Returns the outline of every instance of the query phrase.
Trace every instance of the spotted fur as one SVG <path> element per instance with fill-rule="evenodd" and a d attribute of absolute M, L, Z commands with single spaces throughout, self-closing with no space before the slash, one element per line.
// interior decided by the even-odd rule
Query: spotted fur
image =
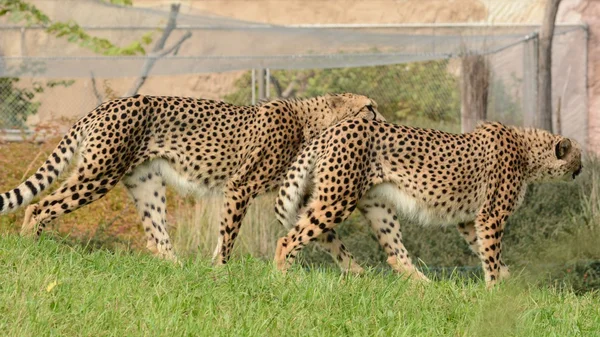
<path fill-rule="evenodd" d="M 491 286 L 500 278 L 508 277 L 508 269 L 502 261 L 501 242 L 506 220 L 522 202 L 527 187 L 530 183 L 563 178 L 574 178 L 582 170 L 580 146 L 574 141 L 542 130 L 511 127 L 493 122 L 480 124 L 474 132 L 465 134 L 452 134 L 434 130 L 409 127 L 362 119 L 349 119 L 331 127 L 311 143 L 290 167 L 276 202 L 276 216 L 291 231 L 278 241 L 275 260 L 279 269 L 286 270 L 300 249 L 308 242 L 327 240 L 331 246 L 343 248 L 343 244 L 333 232 L 333 227 L 345 220 L 356 207 L 367 217 L 388 257 L 388 263 L 397 271 L 419 279 L 427 279 L 412 263 L 402 242 L 398 211 L 424 224 L 439 225 L 455 225 L 473 250 L 481 258 L 487 284 Z M 308 193 L 310 198 L 304 210 L 298 211 Z"/>
<path fill-rule="evenodd" d="M 27 207 L 21 233 L 25 235 L 40 234 L 47 223 L 64 213 L 71 212 L 102 197 L 120 181 L 124 183 L 135 203 L 148 239 L 148 248 L 158 256 L 176 261 L 167 229 L 166 218 L 166 185 L 174 186 L 181 193 L 193 193 L 200 196 L 207 191 L 218 191 L 224 194 L 225 200 L 220 229 L 220 243 L 216 250 L 217 263 L 225 263 L 228 257 L 248 204 L 255 195 L 277 186 L 290 163 L 303 145 L 328 127 L 347 117 L 381 118 L 376 109 L 376 103 L 364 96 L 351 94 L 339 94 L 306 99 L 276 100 L 253 106 L 236 106 L 217 101 L 178 97 L 135 96 L 113 100 L 102 104 L 75 123 L 37 172 L 16 188 L 0 196 L 0 213 L 7 213 L 30 203 L 35 196 L 50 186 L 72 161 L 76 161 L 75 168 L 58 189 L 37 203 Z"/>

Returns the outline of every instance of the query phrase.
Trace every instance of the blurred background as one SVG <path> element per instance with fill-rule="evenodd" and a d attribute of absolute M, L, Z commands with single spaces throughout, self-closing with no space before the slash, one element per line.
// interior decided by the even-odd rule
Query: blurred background
<path fill-rule="evenodd" d="M 0 188 L 10 190 L 45 160 L 60 136 L 75 120 L 106 100 L 135 94 L 188 96 L 223 100 L 237 104 L 253 104 L 262 99 L 305 97 L 338 92 L 353 92 L 367 95 L 378 101 L 379 109 L 390 121 L 452 132 L 470 131 L 478 120 L 495 120 L 514 125 L 535 126 L 537 106 L 537 72 L 539 33 L 547 0 L 405 0 L 327 0 L 220 0 L 199 1 L 121 0 L 7 0 L 0 5 L 0 57 Z M 518 269 L 524 266 L 542 279 L 568 284 L 584 290 L 595 288 L 599 264 L 597 178 L 600 171 L 595 155 L 600 149 L 598 132 L 600 96 L 595 95 L 600 83 L 597 36 L 600 31 L 600 4 L 590 0 L 562 0 L 557 16 L 552 56 L 552 131 L 578 140 L 587 152 L 584 174 L 573 183 L 555 183 L 531 187 L 524 206 L 510 219 L 505 242 L 507 261 Z M 139 249 L 146 245 L 133 206 L 120 186 L 104 199 L 55 222 L 55 229 L 62 235 L 96 248 Z M 169 193 L 170 231 L 180 253 L 210 256 L 216 242 L 220 197 L 195 200 Z M 453 228 L 426 228 L 407 222 L 403 233 L 410 252 L 434 271 L 448 267 L 469 272 L 477 269 L 479 263 Z M 284 233 L 272 213 L 273 195 L 260 197 L 248 212 L 235 252 L 272 259 L 276 238 Z M 385 259 L 364 219 L 357 213 L 341 227 L 341 233 L 357 258 L 364 266 L 381 266 Z M 303 255 L 306 265 L 331 266 L 330 258 L 313 249 Z M 19 229 L 22 212 L 0 218 L 0 226 L 7 231 Z"/>

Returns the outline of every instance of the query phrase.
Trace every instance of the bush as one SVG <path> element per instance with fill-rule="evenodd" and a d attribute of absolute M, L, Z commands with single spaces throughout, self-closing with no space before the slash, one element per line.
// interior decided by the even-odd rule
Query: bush
<path fill-rule="evenodd" d="M 29 116 L 37 113 L 40 103 L 33 101 L 37 89 L 32 90 L 16 88 L 14 84 L 18 82 L 19 78 L 0 78 L 0 128 L 10 129 L 14 128 L 21 129 L 25 127 L 25 122 Z"/>
<path fill-rule="evenodd" d="M 306 70 L 277 70 L 271 72 L 272 80 L 271 92 L 280 97 L 289 87 L 290 97 L 309 97 L 331 93 L 351 92 L 366 95 L 378 102 L 380 112 L 391 121 L 401 121 L 412 118 L 422 118 L 434 121 L 459 121 L 460 101 L 457 78 L 447 71 L 448 60 L 436 60 L 432 61 L 383 66 Z M 251 95 L 251 74 L 247 73 L 236 82 L 236 91 L 224 98 L 234 104 L 247 104 L 248 99 Z"/>
<path fill-rule="evenodd" d="M 67 87 L 73 84 L 75 80 L 49 81 L 43 83 L 37 82 L 33 82 L 31 88 L 25 87 L 20 87 L 16 85 L 20 79 L 18 78 L 0 78 L 0 129 L 22 129 L 26 128 L 26 122 L 28 117 L 37 113 L 41 103 L 35 101 L 36 95 L 43 93 L 46 88 L 51 88 L 57 86 L 63 86 Z"/>

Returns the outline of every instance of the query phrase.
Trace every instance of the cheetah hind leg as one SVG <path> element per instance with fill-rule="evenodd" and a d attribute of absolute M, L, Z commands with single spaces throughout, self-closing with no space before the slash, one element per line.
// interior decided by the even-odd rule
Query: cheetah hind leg
<path fill-rule="evenodd" d="M 166 216 L 166 185 L 160 173 L 153 169 L 148 165 L 143 165 L 137 167 L 122 180 L 134 202 L 142 223 L 143 228 L 147 238 L 147 249 L 154 255 L 160 258 L 177 263 L 179 262 L 174 252 L 171 240 L 167 231 Z"/>
<path fill-rule="evenodd" d="M 334 230 L 330 230 L 328 233 L 324 233 L 318 237 L 314 243 L 329 254 L 339 266 L 343 273 L 349 273 L 357 275 L 360 275 L 364 273 L 364 269 L 357 263 L 351 253 L 346 248 L 339 236 Z"/>
<path fill-rule="evenodd" d="M 328 253 L 337 264 L 343 273 L 349 273 L 357 275 L 363 274 L 364 270 L 356 261 L 352 254 L 348 251 L 337 233 L 332 228 L 329 232 L 325 232 L 317 237 L 314 243 L 322 250 Z M 307 208 L 307 205 L 310 200 L 308 192 L 302 199 L 299 195 L 288 190 L 284 195 L 289 196 L 294 195 L 294 198 L 287 197 L 288 203 L 282 200 L 282 194 L 278 194 L 278 198 L 276 202 L 275 213 L 278 220 L 286 229 L 291 230 L 297 222 L 297 214 L 304 214 Z M 306 180 L 301 180 L 300 183 L 306 183 Z M 289 186 L 290 189 L 295 186 Z M 276 247 L 281 248 L 279 244 Z"/>
<path fill-rule="evenodd" d="M 45 228 L 46 224 L 64 214 L 70 213 L 86 205 L 103 197 L 111 189 L 115 186 L 118 181 L 118 176 L 107 176 L 104 180 L 90 179 L 83 183 L 78 175 L 74 174 L 67 178 L 59 188 L 52 193 L 41 200 L 36 204 L 30 205 L 26 210 L 23 224 L 21 230 L 21 235 L 26 236 L 34 235 L 38 238 Z"/>
<path fill-rule="evenodd" d="M 346 219 L 352 211 L 353 207 L 349 205 L 341 205 L 341 203 L 335 205 L 324 203 L 318 200 L 311 200 L 307 206 L 306 211 L 302 214 L 297 222 L 295 227 L 290 230 L 286 236 L 278 240 L 275 257 L 275 262 L 278 269 L 285 272 L 289 266 L 293 263 L 300 250 L 310 242 L 317 241 L 322 234 L 331 232 L 336 225 Z M 340 215 L 333 218 L 333 214 Z"/>
<path fill-rule="evenodd" d="M 393 270 L 411 279 L 430 282 L 429 278 L 426 276 L 414 266 L 408 252 L 402 242 L 402 236 L 398 219 L 395 208 L 380 200 L 376 200 L 372 198 L 366 197 L 358 205 L 360 211 L 369 221 L 377 237 L 380 244 L 388 256 L 387 262 Z"/>
<path fill-rule="evenodd" d="M 34 214 L 36 214 L 39 207 L 37 204 L 34 204 L 26 207 L 23 223 L 21 228 L 20 235 L 24 237 L 33 237 L 37 238 L 36 232 L 39 224 Z"/>

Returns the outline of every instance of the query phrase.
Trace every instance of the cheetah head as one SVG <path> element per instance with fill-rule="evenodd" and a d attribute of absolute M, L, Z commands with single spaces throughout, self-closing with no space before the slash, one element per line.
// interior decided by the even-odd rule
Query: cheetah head
<path fill-rule="evenodd" d="M 339 121 L 348 118 L 358 118 L 373 119 L 381 121 L 385 121 L 385 118 L 377 111 L 377 103 L 372 99 L 366 96 L 350 93 L 343 93 L 341 94 L 331 94 L 325 95 L 325 99 L 328 106 L 333 114 L 334 120 Z"/>
<path fill-rule="evenodd" d="M 525 140 L 529 143 L 528 159 L 531 177 L 537 181 L 567 180 L 571 180 L 581 173 L 582 169 L 582 153 L 580 145 L 574 140 L 558 135 L 552 134 L 544 130 L 536 129 L 524 129 Z"/>

